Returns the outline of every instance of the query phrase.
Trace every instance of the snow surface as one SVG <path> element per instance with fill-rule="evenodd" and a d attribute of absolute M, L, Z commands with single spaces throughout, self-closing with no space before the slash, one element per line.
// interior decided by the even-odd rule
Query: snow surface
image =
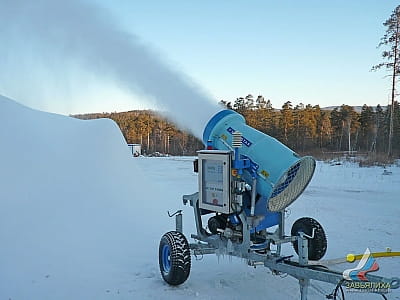
<path fill-rule="evenodd" d="M 169 287 L 160 277 L 158 267 L 158 243 L 163 233 L 174 229 L 174 220 L 167 217 L 167 210 L 184 209 L 184 230 L 187 237 L 195 231 L 192 208 L 182 205 L 181 196 L 197 191 L 197 176 L 192 171 L 192 157 L 150 158 L 132 158 L 121 133 L 113 121 L 104 119 L 87 121 L 36 111 L 0 96 L 0 299 L 245 299 L 254 298 L 277 299 L 299 299 L 298 281 L 290 277 L 280 278 L 264 267 L 250 268 L 240 259 L 210 255 L 198 260 L 193 257 L 190 277 L 181 287 Z M 348 253 L 363 253 L 368 246 L 373 251 L 384 251 L 386 246 L 400 252 L 400 167 L 391 166 L 392 175 L 382 175 L 383 168 L 359 168 L 353 164 L 331 165 L 319 161 L 313 180 L 305 192 L 291 207 L 291 212 L 287 219 L 287 233 L 295 219 L 304 216 L 314 217 L 323 225 L 328 237 L 328 252 L 324 259 L 343 257 Z M 385 258 L 378 261 L 380 268 L 378 275 L 400 277 L 400 258 Z M 310 291 L 310 299 L 321 299 L 333 289 L 332 285 L 313 281 Z M 348 294 L 345 299 L 379 299 L 378 295 Z M 399 291 L 395 290 L 389 295 L 389 299 L 400 299 Z M 292 249 L 288 244 L 283 251 L 288 254 L 294 254 Z M 347 264 L 334 267 L 343 270 L 354 264 Z"/>

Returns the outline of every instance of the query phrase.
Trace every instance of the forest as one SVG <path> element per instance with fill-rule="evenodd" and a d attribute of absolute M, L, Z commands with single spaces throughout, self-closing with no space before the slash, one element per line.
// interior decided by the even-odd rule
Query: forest
<path fill-rule="evenodd" d="M 294 104 L 290 101 L 285 102 L 280 110 L 273 108 L 271 101 L 266 99 L 260 94 L 256 99 L 250 94 L 245 97 L 240 97 L 232 102 L 221 100 L 220 104 L 227 109 L 232 109 L 245 116 L 247 124 L 275 138 L 302 155 L 309 154 L 320 158 L 349 155 L 364 156 L 373 161 L 390 161 L 400 156 L 400 110 L 399 103 L 395 100 L 393 110 L 393 129 L 392 152 L 388 154 L 388 145 L 390 125 L 390 117 L 391 106 L 378 106 L 373 107 L 366 105 L 356 108 L 344 104 L 339 107 L 329 108 L 322 108 L 317 105 Z M 148 110 L 136 110 L 128 112 L 96 113 L 72 116 L 81 119 L 110 118 L 118 124 L 125 138 L 128 143 L 138 143 L 142 145 L 142 154 L 146 155 L 157 152 L 173 155 L 194 155 L 196 151 L 203 148 L 202 142 L 187 132 L 183 131 L 175 126 L 172 121 L 162 117 L 154 111 Z"/>

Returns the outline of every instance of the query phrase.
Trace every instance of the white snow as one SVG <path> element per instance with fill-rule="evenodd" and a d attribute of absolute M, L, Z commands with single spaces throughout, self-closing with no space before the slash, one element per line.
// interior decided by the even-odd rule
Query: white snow
<path fill-rule="evenodd" d="M 167 217 L 167 210 L 184 209 L 184 230 L 187 237 L 195 231 L 192 207 L 182 206 L 181 195 L 195 192 L 197 188 L 197 175 L 192 172 L 192 158 L 132 158 L 117 125 L 109 120 L 82 121 L 68 117 L 32 110 L 0 95 L 0 299 L 245 299 L 254 298 L 277 299 L 299 299 L 298 281 L 290 277 L 280 278 L 264 267 L 250 268 L 240 259 L 211 255 L 197 261 L 193 256 L 190 278 L 181 287 L 169 287 L 160 277 L 158 267 L 158 242 L 163 233 L 174 229 L 174 220 Z M 400 167 L 391 167 L 392 175 L 382 175 L 383 168 L 359 168 L 352 164 L 333 166 L 319 161 L 314 178 L 305 192 L 291 207 L 291 213 L 287 219 L 286 233 L 290 231 L 291 224 L 300 216 L 312 216 L 321 222 L 328 236 L 328 251 L 325 259 L 344 257 L 348 252 L 363 253 L 368 246 L 373 251 L 384 251 L 387 246 L 400 252 Z M 380 270 L 376 275 L 400 277 L 400 258 L 378 259 Z M 310 299 L 321 299 L 333 289 L 332 285 L 313 281 L 310 291 Z M 346 299 L 379 299 L 377 295 L 347 294 Z M 400 299 L 399 291 L 395 290 L 388 296 L 392 299 Z M 288 244 L 283 251 L 288 254 L 294 254 L 292 249 Z M 349 265 L 334 266 L 339 270 L 346 269 Z"/>

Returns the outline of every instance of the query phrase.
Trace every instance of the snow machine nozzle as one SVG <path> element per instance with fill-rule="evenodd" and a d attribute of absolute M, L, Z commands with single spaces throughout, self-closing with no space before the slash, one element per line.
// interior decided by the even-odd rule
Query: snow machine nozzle
<path fill-rule="evenodd" d="M 242 115 L 231 110 L 222 110 L 213 116 L 209 121 L 204 130 L 203 137 L 203 141 L 205 145 L 211 141 L 213 149 L 224 150 L 236 150 L 235 158 L 240 159 L 246 159 L 251 162 L 253 171 L 247 167 L 243 172 L 242 178 L 250 185 L 252 182 L 252 178 L 257 177 L 257 183 L 256 190 L 257 194 L 265 198 L 269 212 L 281 211 L 296 200 L 304 190 L 312 178 L 316 164 L 314 158 L 309 156 L 301 157 L 276 139 L 253 128 L 247 125 L 245 119 Z M 231 147 L 235 132 L 241 132 L 241 147 Z"/>

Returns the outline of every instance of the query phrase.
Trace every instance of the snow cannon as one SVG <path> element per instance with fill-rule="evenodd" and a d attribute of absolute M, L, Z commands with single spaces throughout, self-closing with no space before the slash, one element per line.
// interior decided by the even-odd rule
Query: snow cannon
<path fill-rule="evenodd" d="M 316 164 L 314 158 L 307 156 L 301 157 L 276 139 L 247 125 L 243 116 L 231 110 L 221 110 L 210 119 L 204 130 L 203 139 L 206 149 L 198 151 L 198 157 L 194 162 L 194 172 L 198 173 L 198 191 L 190 195 L 183 195 L 183 204 L 193 207 L 196 232 L 190 236 L 196 241 L 190 244 L 183 233 L 182 209 L 168 216 L 175 217 L 175 230 L 167 232 L 162 236 L 159 246 L 159 265 L 162 277 L 169 285 L 179 285 L 185 282 L 190 274 L 191 262 L 191 254 L 200 259 L 207 254 L 227 255 L 239 257 L 246 260 L 249 265 L 255 267 L 261 265 L 269 268 L 274 275 L 288 274 L 299 280 L 301 299 L 307 299 L 307 292 L 311 279 L 337 284 L 335 293 L 339 290 L 339 286 L 346 284 L 346 280 L 336 271 L 331 271 L 320 262 L 312 264 L 308 260 L 318 261 L 325 255 L 327 248 L 327 239 L 322 225 L 312 217 L 302 217 L 293 223 L 289 234 L 285 234 L 285 223 L 288 206 L 300 196 L 312 178 Z M 282 254 L 283 245 L 290 243 L 298 257 L 293 260 L 291 253 Z M 389 279 L 371 275 L 369 279 L 381 282 Z M 394 281 L 392 287 L 397 288 L 400 284 Z"/>
<path fill-rule="evenodd" d="M 297 199 L 306 187 L 311 179 L 314 172 L 316 163 L 312 157 L 308 156 L 302 158 L 293 151 L 281 143 L 276 139 L 253 128 L 247 125 L 244 117 L 232 110 L 222 110 L 211 118 L 204 130 L 203 139 L 204 144 L 210 149 L 227 150 L 234 151 L 235 155 L 233 168 L 238 170 L 238 174 L 249 184 L 252 184 L 255 178 L 257 179 L 256 193 L 257 197 L 263 197 L 266 204 L 267 209 L 272 212 L 280 211 L 288 206 Z M 263 209 L 256 209 L 255 214 L 263 214 Z"/>

